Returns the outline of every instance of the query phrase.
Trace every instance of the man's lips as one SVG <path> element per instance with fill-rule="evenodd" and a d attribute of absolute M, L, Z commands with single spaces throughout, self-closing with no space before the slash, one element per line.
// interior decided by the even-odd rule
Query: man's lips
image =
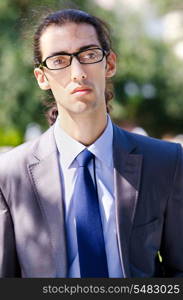
<path fill-rule="evenodd" d="M 77 87 L 79 88 L 75 88 L 71 93 L 72 94 L 79 92 L 90 92 L 91 90 L 91 88 L 85 87 Z"/>

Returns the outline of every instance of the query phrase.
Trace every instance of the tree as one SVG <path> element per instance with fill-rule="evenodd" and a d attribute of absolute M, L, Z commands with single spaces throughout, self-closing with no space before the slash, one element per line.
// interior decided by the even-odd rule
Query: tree
<path fill-rule="evenodd" d="M 117 21 L 116 28 L 118 28 L 117 36 L 118 72 L 114 83 L 116 92 L 115 96 L 114 109 L 112 114 L 117 123 L 123 126 L 126 122 L 142 126 L 151 136 L 160 137 L 166 133 L 181 133 L 183 129 L 182 82 L 183 62 L 175 56 L 172 45 L 158 37 L 154 38 L 148 35 L 141 15 L 126 13 L 121 16 Z"/>
<path fill-rule="evenodd" d="M 114 78 L 114 82 L 115 98 L 113 102 L 113 109 L 111 115 L 116 122 L 122 125 L 127 121 L 144 127 L 149 134 L 158 137 L 167 132 L 180 133 L 183 127 L 182 83 L 183 63 L 174 54 L 172 45 L 158 38 L 155 39 L 147 34 L 144 21 L 141 15 L 127 11 L 121 6 L 112 11 L 108 11 L 96 5 L 94 1 L 84 0 L 67 1 L 47 0 L 37 2 L 37 0 L 8 0 L 4 1 L 0 1 L 0 32 L 1 39 L 0 54 L 1 74 L 0 81 L 0 145 L 8 144 L 15 145 L 23 141 L 26 126 L 30 123 L 34 122 L 40 124 L 44 131 L 48 126 L 44 116 L 44 107 L 43 102 L 48 96 L 40 90 L 35 79 L 33 74 L 32 43 L 32 38 L 35 26 L 43 10 L 48 9 L 55 10 L 65 8 L 76 8 L 83 9 L 91 13 L 100 17 L 110 23 L 112 30 L 113 47 L 118 55 L 118 69 L 117 74 Z M 152 5 L 156 5 L 157 12 L 169 11 L 173 8 L 181 8 L 181 1 L 177 0 L 173 1 L 168 1 L 158 0 Z"/>

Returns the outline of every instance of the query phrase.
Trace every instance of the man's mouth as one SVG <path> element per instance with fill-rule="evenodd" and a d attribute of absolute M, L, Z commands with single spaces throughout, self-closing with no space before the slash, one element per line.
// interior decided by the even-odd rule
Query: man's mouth
<path fill-rule="evenodd" d="M 71 93 L 71 94 L 80 93 L 87 93 L 91 92 L 91 88 L 85 87 L 78 87 L 74 89 Z"/>

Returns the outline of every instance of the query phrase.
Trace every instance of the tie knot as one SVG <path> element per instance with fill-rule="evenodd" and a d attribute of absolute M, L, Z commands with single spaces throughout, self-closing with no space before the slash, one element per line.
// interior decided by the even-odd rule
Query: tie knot
<path fill-rule="evenodd" d="M 82 167 L 87 166 L 91 160 L 94 156 L 91 152 L 86 149 L 84 150 L 78 155 L 76 159 L 77 159 L 79 166 Z"/>

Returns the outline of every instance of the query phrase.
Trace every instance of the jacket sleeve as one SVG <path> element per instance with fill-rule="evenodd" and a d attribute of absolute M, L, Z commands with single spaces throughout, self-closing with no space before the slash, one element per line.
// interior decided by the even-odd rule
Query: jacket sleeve
<path fill-rule="evenodd" d="M 20 268 L 18 262 L 16 251 L 16 247 L 14 233 L 13 224 L 9 209 L 6 203 L 2 193 L 0 189 L 0 277 L 21 277 L 20 274 Z"/>
<path fill-rule="evenodd" d="M 183 150 L 181 146 L 177 144 L 177 156 L 175 169 L 173 179 L 172 191 L 170 196 L 168 200 L 167 207 L 165 214 L 164 232 L 163 237 L 161 251 L 164 269 L 165 273 L 165 277 L 183 277 Z"/>

